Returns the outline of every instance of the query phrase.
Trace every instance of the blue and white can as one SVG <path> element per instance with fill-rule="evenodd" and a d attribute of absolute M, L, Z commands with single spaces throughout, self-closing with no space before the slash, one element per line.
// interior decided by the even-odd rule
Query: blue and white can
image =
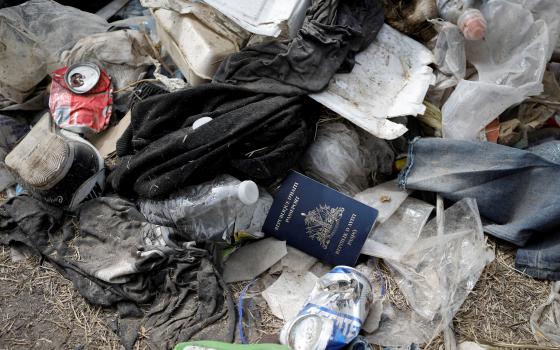
<path fill-rule="evenodd" d="M 345 266 L 337 266 L 319 279 L 303 308 L 296 318 L 292 320 L 283 327 L 280 337 L 281 343 L 290 347 L 295 350 L 336 350 L 341 349 L 350 343 L 353 339 L 357 337 L 366 318 L 373 301 L 372 284 L 365 275 L 353 268 Z"/>

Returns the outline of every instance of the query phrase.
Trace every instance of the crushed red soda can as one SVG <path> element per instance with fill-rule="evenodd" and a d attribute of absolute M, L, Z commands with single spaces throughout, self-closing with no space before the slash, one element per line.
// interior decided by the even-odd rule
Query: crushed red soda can
<path fill-rule="evenodd" d="M 366 318 L 373 301 L 373 295 L 372 284 L 365 275 L 353 268 L 345 266 L 337 266 L 318 280 L 310 296 L 298 316 L 286 324 L 283 328 L 280 335 L 280 342 L 296 350 L 336 350 L 344 348 L 357 337 Z"/>
<path fill-rule="evenodd" d="M 103 130 L 108 126 L 112 110 L 113 101 L 112 96 L 113 89 L 109 75 L 103 70 L 90 63 L 85 63 L 59 69 L 53 72 L 49 103 L 50 108 L 53 119 L 60 128 L 82 134 L 97 133 Z M 93 67 L 97 67 L 98 75 L 86 73 L 97 71 Z M 74 86 L 68 87 L 67 80 Z M 67 74 L 69 70 L 71 74 Z"/>

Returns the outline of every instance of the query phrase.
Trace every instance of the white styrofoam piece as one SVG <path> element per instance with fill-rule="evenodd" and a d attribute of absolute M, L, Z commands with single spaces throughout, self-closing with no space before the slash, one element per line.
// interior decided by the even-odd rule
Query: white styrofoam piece
<path fill-rule="evenodd" d="M 295 318 L 304 305 L 315 285 L 318 278 L 312 272 L 303 272 L 299 273 L 293 272 L 283 272 L 275 283 L 274 283 L 261 293 L 266 301 L 272 313 L 277 317 L 283 320 L 287 321 Z"/>
<path fill-rule="evenodd" d="M 310 4 L 311 0 L 238 0 L 234 1 L 228 0 L 200 0 L 213 7 L 234 21 L 240 26 L 250 32 L 261 35 L 276 37 L 280 35 L 287 25 L 290 37 L 295 36 L 304 19 L 306 10 Z"/>
<path fill-rule="evenodd" d="M 408 130 L 405 126 L 386 119 L 392 117 L 423 114 L 425 110 L 423 101 L 430 85 L 436 81 L 433 71 L 428 65 L 433 63 L 433 55 L 425 46 L 384 24 L 376 39 L 367 49 L 356 55 L 356 64 L 350 74 L 336 74 L 332 79 L 327 89 L 321 93 L 309 95 L 314 99 L 375 136 L 385 139 L 394 139 L 404 134 Z"/>
<path fill-rule="evenodd" d="M 238 50 L 234 42 L 231 41 L 208 28 L 205 24 L 199 21 L 193 16 L 185 16 L 177 12 L 165 9 L 157 9 L 154 12 L 158 33 L 163 45 L 188 81 L 192 86 L 197 85 L 207 80 L 211 80 L 215 72 L 224 58 Z"/>

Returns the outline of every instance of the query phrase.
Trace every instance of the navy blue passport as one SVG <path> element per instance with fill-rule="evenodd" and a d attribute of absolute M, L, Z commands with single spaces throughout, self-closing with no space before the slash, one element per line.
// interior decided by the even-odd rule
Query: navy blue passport
<path fill-rule="evenodd" d="M 282 184 L 276 195 L 263 227 L 263 232 L 280 240 L 284 240 L 290 245 L 329 264 L 354 266 L 360 254 L 362 248 L 375 222 L 378 211 L 295 171 L 291 171 Z"/>

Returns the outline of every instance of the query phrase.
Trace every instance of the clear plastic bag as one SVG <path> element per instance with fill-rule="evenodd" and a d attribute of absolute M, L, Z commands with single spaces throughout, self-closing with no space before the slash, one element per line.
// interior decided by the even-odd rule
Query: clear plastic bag
<path fill-rule="evenodd" d="M 531 314 L 530 321 L 531 329 L 534 336 L 538 343 L 542 345 L 547 345 L 551 344 L 556 346 L 560 345 L 560 281 L 556 281 L 551 288 L 551 294 L 545 303 L 540 306 Z"/>
<path fill-rule="evenodd" d="M 542 80 L 546 64 L 552 53 L 560 28 L 560 7 L 557 0 L 490 0 L 482 5 L 481 10 L 488 22 L 488 28 L 485 40 L 466 42 L 466 57 L 478 70 L 478 81 L 461 80 L 442 108 L 443 118 L 443 137 L 457 139 L 476 139 L 481 129 L 511 106 L 521 102 L 528 96 L 538 95 L 542 90 Z"/>
<path fill-rule="evenodd" d="M 319 125 L 315 140 L 302 158 L 301 165 L 306 174 L 320 181 L 341 192 L 352 195 L 364 190 L 368 187 L 370 173 L 374 171 L 390 172 L 394 156 L 392 151 L 385 141 L 369 135 L 361 134 L 345 124 L 337 122 Z"/>
<path fill-rule="evenodd" d="M 442 73 L 452 76 L 455 81 L 454 86 L 460 80 L 465 78 L 466 70 L 465 39 L 457 26 L 451 23 L 437 19 L 430 21 L 438 32 L 438 34 L 434 51 L 435 64 Z M 452 86 L 451 84 L 446 87 Z"/>
<path fill-rule="evenodd" d="M 367 239 L 362 249 L 361 253 L 379 258 L 397 260 L 401 258 L 404 253 L 407 252 L 418 239 L 424 226 L 433 210 L 433 206 L 417 199 L 409 197 L 402 204 L 391 217 L 374 229 Z"/>
<path fill-rule="evenodd" d="M 390 329 L 382 324 L 381 331 L 385 334 L 384 339 L 388 339 L 388 334 L 399 335 L 406 329 L 407 334 L 420 338 L 425 342 L 442 330 L 447 329 L 455 314 L 477 282 L 484 267 L 494 259 L 494 254 L 486 245 L 481 222 L 476 203 L 473 199 L 462 199 L 444 212 L 442 224 L 439 231 L 437 219 L 432 219 L 424 228 L 419 238 L 410 245 L 410 239 L 402 238 L 402 249 L 407 252 L 398 260 L 385 259 L 396 280 L 401 291 L 416 314 L 404 315 L 419 325 L 417 329 L 411 331 L 409 322 L 393 322 Z M 392 345 L 407 345 L 406 344 L 389 344 Z M 411 237 L 415 233 L 410 231 Z M 371 338 L 375 339 L 375 332 Z"/>
<path fill-rule="evenodd" d="M 207 241 L 225 243 L 229 244 L 233 242 L 234 233 L 242 231 L 251 233 L 260 231 L 272 202 L 272 197 L 263 190 L 259 190 L 259 198 L 254 204 L 246 205 L 239 199 L 238 192 L 241 181 L 229 175 L 221 175 L 213 180 L 199 185 L 189 186 L 165 200 L 139 200 L 138 205 L 142 213 L 150 223 L 167 226 L 178 229 L 185 240 L 203 242 Z"/>
<path fill-rule="evenodd" d="M 75 8 L 61 5 L 53 1 L 45 0 L 32 0 L 18 6 L 8 7 L 0 10 L 0 94 L 20 104 L 46 76 L 53 70 L 61 67 L 60 55 L 64 50 L 69 49 L 80 39 L 94 33 L 105 32 L 109 26 L 107 22 L 99 16 L 79 10 Z"/>

